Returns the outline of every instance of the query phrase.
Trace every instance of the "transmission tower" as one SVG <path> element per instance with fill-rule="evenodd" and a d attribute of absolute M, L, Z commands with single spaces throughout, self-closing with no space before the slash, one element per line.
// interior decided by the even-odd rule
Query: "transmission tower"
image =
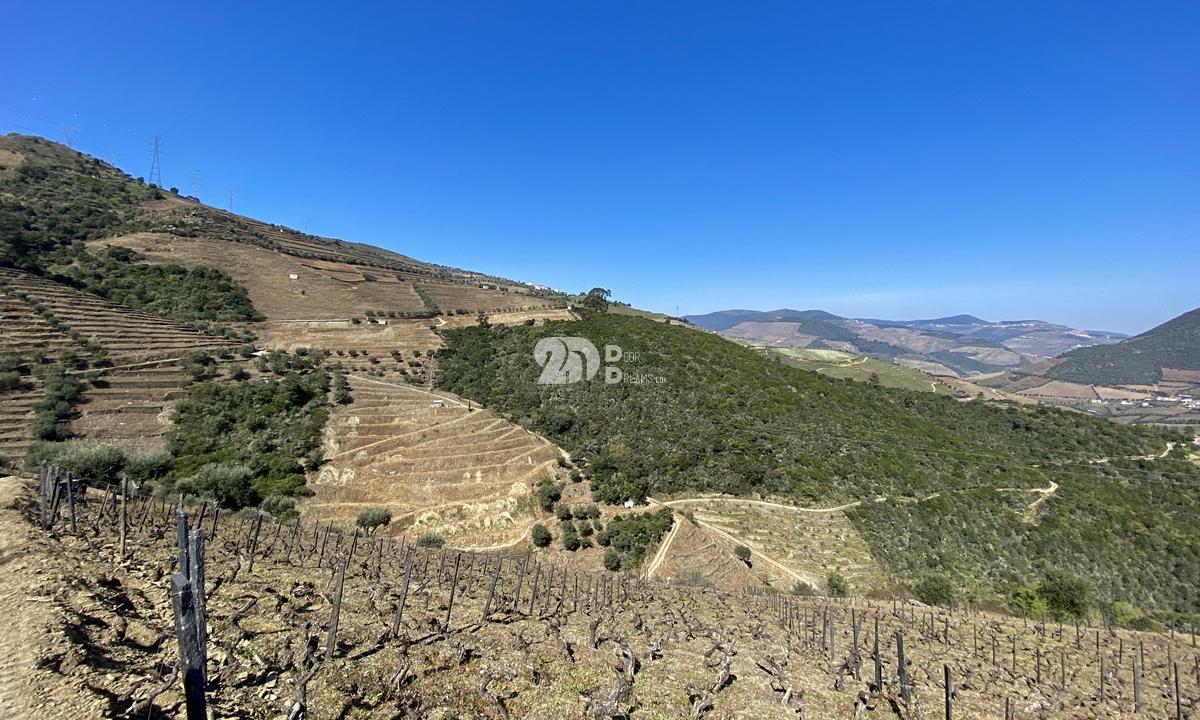
<path fill-rule="evenodd" d="M 202 180 L 199 171 L 193 171 L 192 188 L 192 195 L 199 200 L 201 193 Z"/>
<path fill-rule="evenodd" d="M 150 184 L 160 186 L 161 188 L 162 183 L 161 179 L 160 160 L 161 135 L 155 134 L 153 137 L 153 150 L 152 161 L 150 171 L 147 179 Z"/>
<path fill-rule="evenodd" d="M 228 209 L 231 213 L 233 211 L 234 201 L 234 186 L 230 184 L 228 195 Z"/>

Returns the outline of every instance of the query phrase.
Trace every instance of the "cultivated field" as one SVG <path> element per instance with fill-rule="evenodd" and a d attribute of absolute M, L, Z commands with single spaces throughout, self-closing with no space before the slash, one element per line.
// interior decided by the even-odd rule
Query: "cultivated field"
<path fill-rule="evenodd" d="M 554 445 L 504 420 L 489 410 L 472 407 L 452 396 L 361 376 L 350 376 L 353 403 L 334 408 L 326 428 L 325 456 L 329 461 L 309 484 L 316 494 L 300 506 L 304 520 L 330 521 L 349 526 L 362 508 L 386 505 L 396 518 L 388 532 L 411 537 L 434 530 L 460 548 L 510 544 L 526 539 L 530 527 L 543 516 L 532 501 L 532 488 L 539 480 L 556 475 L 560 453 Z"/>
<path fill-rule="evenodd" d="M 1200 659 L 1193 638 L 1030 622 L 963 609 L 953 612 L 898 603 L 722 593 L 603 573 L 586 573 L 536 554 L 507 555 L 448 552 L 335 533 L 313 523 L 280 526 L 266 516 L 215 514 L 207 507 L 186 506 L 188 518 L 205 539 L 204 670 L 191 678 L 215 717 L 395 718 L 786 718 L 943 718 L 948 695 L 955 719 L 997 718 L 1192 717 L 1200 697 Z M 22 533 L 4 535 L 2 550 L 16 557 L 39 558 L 37 584 L 22 563 L 0 568 L 0 601 L 7 618 L 0 639 L 20 644 L 0 662 L 7 706 L 19 717 L 48 718 L 69 702 L 76 717 L 184 717 L 176 636 L 196 637 L 173 622 L 168 577 L 177 570 L 174 507 L 141 499 L 129 502 L 127 551 L 120 555 L 119 513 L 95 491 L 78 504 L 76 531 L 60 505 L 52 530 L 31 527 L 41 513 L 29 490 L 14 493 L 15 478 L 0 478 L 4 527 L 24 527 Z M 34 595 L 23 601 L 8 588 Z"/>
<path fill-rule="evenodd" d="M 183 396 L 188 379 L 182 368 L 174 363 L 114 370 L 105 373 L 85 391 L 84 400 L 77 408 L 78 416 L 71 424 L 75 433 L 88 439 L 142 451 L 166 449 L 166 434 L 171 430 L 170 407 L 173 401 Z"/>
<path fill-rule="evenodd" d="M 0 457 L 9 462 L 15 463 L 23 457 L 26 451 L 34 442 L 31 430 L 34 407 L 42 398 L 42 390 L 35 379 L 29 377 L 24 388 L 0 393 Z"/>
<path fill-rule="evenodd" d="M 77 333 L 84 341 L 98 344 L 118 364 L 154 359 L 177 357 L 190 350 L 226 347 L 231 344 L 228 340 L 196 331 L 160 317 L 128 308 L 55 282 L 15 270 L 0 269 L 0 294 L 23 301 L 45 319 L 56 318 L 64 324 L 67 332 Z M 7 354 L 12 351 L 0 339 L 0 353 Z"/>

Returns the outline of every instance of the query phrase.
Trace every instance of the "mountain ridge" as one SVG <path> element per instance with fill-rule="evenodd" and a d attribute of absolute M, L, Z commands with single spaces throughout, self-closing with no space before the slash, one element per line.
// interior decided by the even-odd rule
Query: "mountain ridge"
<path fill-rule="evenodd" d="M 691 323 L 731 337 L 772 346 L 828 349 L 854 353 L 909 366 L 937 375 L 964 377 L 979 374 L 1026 367 L 1081 346 L 1114 342 L 1126 338 L 1122 333 L 1082 330 L 1040 320 L 988 321 L 969 314 L 914 320 L 890 320 L 842 317 L 822 310 L 794 310 L 785 308 L 771 311 L 732 310 L 684 317 Z"/>

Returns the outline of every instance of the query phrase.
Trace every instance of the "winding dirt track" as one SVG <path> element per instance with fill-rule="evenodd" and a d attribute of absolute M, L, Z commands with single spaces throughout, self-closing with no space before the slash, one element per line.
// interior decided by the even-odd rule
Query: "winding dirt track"
<path fill-rule="evenodd" d="M 695 504 L 703 505 L 717 503 L 749 505 L 800 513 L 819 514 L 843 511 L 860 505 L 865 501 L 859 500 L 832 507 L 802 507 L 766 501 L 723 497 L 692 497 L 665 501 L 647 498 L 651 505 L 663 507 L 674 507 Z M 1022 518 L 1027 522 L 1033 522 L 1036 517 L 1036 508 L 1049 499 L 1060 487 L 1056 482 L 1051 481 L 1047 488 L 994 488 L 998 492 L 1033 493 L 1039 495 L 1025 510 Z M 791 578 L 813 586 L 820 586 L 821 580 L 815 576 L 796 572 L 757 549 L 747 545 L 752 554 Z M 644 577 L 652 577 L 666 559 L 671 544 L 679 527 L 678 521 L 660 544 L 655 555 L 644 572 Z M 722 529 L 697 518 L 696 524 L 736 545 L 746 545 Z M 919 503 L 934 499 L 949 491 L 941 491 L 919 498 L 896 498 L 902 502 Z M 889 496 L 874 497 L 874 502 L 885 502 Z"/>

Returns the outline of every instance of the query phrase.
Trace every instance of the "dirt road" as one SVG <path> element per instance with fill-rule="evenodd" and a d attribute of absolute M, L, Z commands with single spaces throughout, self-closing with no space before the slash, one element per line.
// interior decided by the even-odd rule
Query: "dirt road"
<path fill-rule="evenodd" d="M 62 611 L 53 594 L 66 588 L 52 554 L 43 543 L 38 531 L 23 517 L 19 509 L 29 496 L 20 477 L 2 477 L 0 481 L 0 649 L 0 718 L 45 719 L 103 717 L 106 705 L 96 697 L 77 688 L 75 678 L 67 679 L 43 667 L 49 659 L 61 654 L 70 644 L 65 635 Z"/>

